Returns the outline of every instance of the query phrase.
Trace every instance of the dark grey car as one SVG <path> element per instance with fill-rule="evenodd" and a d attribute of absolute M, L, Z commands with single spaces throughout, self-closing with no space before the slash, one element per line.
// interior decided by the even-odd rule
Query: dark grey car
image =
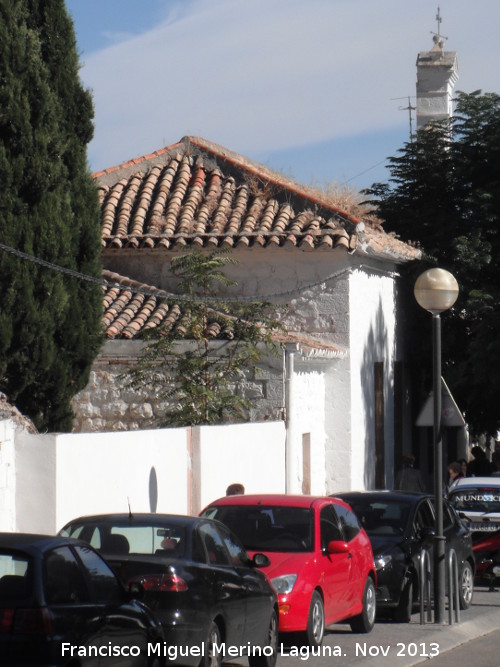
<path fill-rule="evenodd" d="M 128 593 L 105 561 L 85 542 L 61 537 L 16 533 L 0 533 L 0 664 L 4 667 L 66 666 L 95 667 L 103 664 L 124 667 L 160 667 L 165 661 L 149 656 L 149 646 L 162 645 L 164 640 L 162 630 L 150 610 Z M 143 590 L 136 586 L 135 591 L 140 595 Z"/>
<path fill-rule="evenodd" d="M 419 597 L 419 555 L 423 547 L 431 551 L 430 563 L 432 568 L 432 545 L 435 528 L 434 497 L 429 494 L 394 491 L 367 491 L 335 494 L 350 505 L 368 534 L 372 545 L 377 573 L 377 610 L 390 610 L 395 621 L 410 622 L 413 604 Z M 475 561 L 472 546 L 471 533 L 450 505 L 443 500 L 443 524 L 447 552 L 451 547 L 456 551 L 459 574 L 459 599 L 462 610 L 468 608 L 472 602 Z"/>
<path fill-rule="evenodd" d="M 221 522 L 190 516 L 155 514 L 105 514 L 74 519 L 62 529 L 60 533 L 87 541 L 100 552 L 126 585 L 137 582 L 145 588 L 144 600 L 162 624 L 166 644 L 171 651 L 168 656 L 170 662 L 193 667 L 209 665 L 213 667 L 229 657 L 221 654 L 219 646 L 242 647 L 252 667 L 274 667 L 277 658 L 278 620 L 277 596 L 267 577 L 259 568 L 269 566 L 269 559 L 264 554 L 255 554 L 251 560 L 237 538 Z"/>

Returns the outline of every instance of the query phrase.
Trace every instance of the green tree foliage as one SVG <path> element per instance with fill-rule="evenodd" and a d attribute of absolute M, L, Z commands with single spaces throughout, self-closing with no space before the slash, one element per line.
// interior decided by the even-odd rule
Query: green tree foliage
<path fill-rule="evenodd" d="M 225 252 L 217 250 L 209 254 L 193 251 L 174 258 L 171 263 L 171 273 L 179 279 L 179 291 L 183 296 L 180 302 L 182 314 L 175 327 L 165 327 L 151 331 L 152 338 L 136 366 L 130 370 L 128 377 L 129 385 L 135 388 L 149 388 L 166 403 L 165 414 L 158 419 L 159 426 L 178 426 L 222 423 L 244 420 L 250 404 L 239 391 L 239 385 L 250 375 L 258 373 L 258 363 L 264 353 L 276 353 L 273 334 L 284 330 L 276 316 L 276 307 L 267 302 L 256 301 L 248 302 L 219 296 L 220 288 L 237 284 L 226 275 L 224 268 L 237 262 Z"/>
<path fill-rule="evenodd" d="M 100 277 L 100 234 L 98 197 L 87 164 L 86 147 L 93 134 L 93 107 L 90 94 L 81 86 L 74 30 L 63 0 L 6 0 L 0 3 L 0 240 L 4 245 L 57 265 Z M 71 397 L 86 385 L 91 364 L 101 344 L 102 293 L 99 287 L 22 259 L 0 249 L 0 389 L 41 429 L 70 431 L 72 423 Z"/>
<path fill-rule="evenodd" d="M 459 284 L 460 296 L 453 310 L 444 316 L 443 331 L 443 363 L 447 381 L 473 432 L 494 434 L 499 425 L 500 359 L 499 325 L 500 279 L 500 95 L 477 91 L 470 94 L 458 93 L 455 115 L 450 124 L 438 124 L 423 130 L 394 157 L 390 158 L 390 181 L 385 184 L 374 184 L 368 192 L 387 231 L 394 231 L 402 240 L 417 242 L 423 250 L 425 264 L 410 268 L 409 282 L 413 284 L 417 274 L 429 266 L 439 266 L 453 272 Z M 430 340 L 430 317 L 421 311 L 417 328 L 427 326 L 429 331 L 419 335 L 419 344 L 415 349 L 417 355 L 422 351 L 421 341 Z"/>

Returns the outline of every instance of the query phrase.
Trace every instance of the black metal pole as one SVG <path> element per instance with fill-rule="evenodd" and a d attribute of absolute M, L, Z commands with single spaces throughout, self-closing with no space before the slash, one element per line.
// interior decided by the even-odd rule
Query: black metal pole
<path fill-rule="evenodd" d="M 443 534 L 443 489 L 442 432 L 441 416 L 442 408 L 441 385 L 441 321 L 440 314 L 433 314 L 433 394 L 434 426 L 433 430 L 434 442 L 434 487 L 436 520 L 434 546 L 434 624 L 443 624 L 445 615 L 445 538 Z"/>

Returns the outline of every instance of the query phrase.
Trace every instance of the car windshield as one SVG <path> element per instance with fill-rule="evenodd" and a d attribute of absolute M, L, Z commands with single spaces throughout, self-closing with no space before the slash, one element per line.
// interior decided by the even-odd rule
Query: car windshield
<path fill-rule="evenodd" d="M 349 498 L 345 500 L 350 504 L 363 527 L 369 536 L 388 536 L 401 535 L 406 529 L 410 512 L 411 503 L 405 499 L 379 498 Z"/>
<path fill-rule="evenodd" d="M 314 538 L 314 514 L 310 508 L 277 506 L 260 506 L 243 505 L 241 506 L 218 506 L 210 508 L 203 514 L 210 518 L 216 519 L 226 524 L 232 532 L 236 534 L 247 550 L 251 551 L 298 552 L 307 552 L 313 550 Z"/>
<path fill-rule="evenodd" d="M 92 546 L 106 555 L 124 555 L 128 553 L 180 557 L 185 556 L 186 534 L 186 527 L 173 522 L 169 524 L 163 521 L 161 525 L 153 523 L 147 523 L 113 522 L 104 521 L 92 523 L 73 523 L 66 527 L 60 534 L 89 542 Z"/>
<path fill-rule="evenodd" d="M 30 560 L 27 556 L 3 551 L 0 551 L 0 607 L 13 607 L 26 605 L 31 596 L 32 589 L 31 580 L 31 568 Z"/>
<path fill-rule="evenodd" d="M 486 513 L 500 513 L 500 487 L 471 486 L 467 488 L 460 488 L 450 493 L 449 500 L 453 507 L 458 511 L 466 511 Z"/>

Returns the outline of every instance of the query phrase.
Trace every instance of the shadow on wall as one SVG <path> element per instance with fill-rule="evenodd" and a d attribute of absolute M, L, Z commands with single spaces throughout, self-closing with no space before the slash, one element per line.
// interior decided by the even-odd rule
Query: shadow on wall
<path fill-rule="evenodd" d="M 389 366 L 392 361 L 392 356 L 388 343 L 388 334 L 382 302 L 380 298 L 374 321 L 368 332 L 363 354 L 363 361 L 360 368 L 365 416 L 365 460 L 364 483 L 366 489 L 382 488 L 386 487 L 385 472 L 385 430 L 389 425 L 385 424 L 386 408 L 386 397 L 384 391 L 386 384 L 386 379 L 391 370 Z"/>
<path fill-rule="evenodd" d="M 150 469 L 149 482 L 149 498 L 150 512 L 155 513 L 157 509 L 158 499 L 158 486 L 156 470 L 154 466 Z"/>

